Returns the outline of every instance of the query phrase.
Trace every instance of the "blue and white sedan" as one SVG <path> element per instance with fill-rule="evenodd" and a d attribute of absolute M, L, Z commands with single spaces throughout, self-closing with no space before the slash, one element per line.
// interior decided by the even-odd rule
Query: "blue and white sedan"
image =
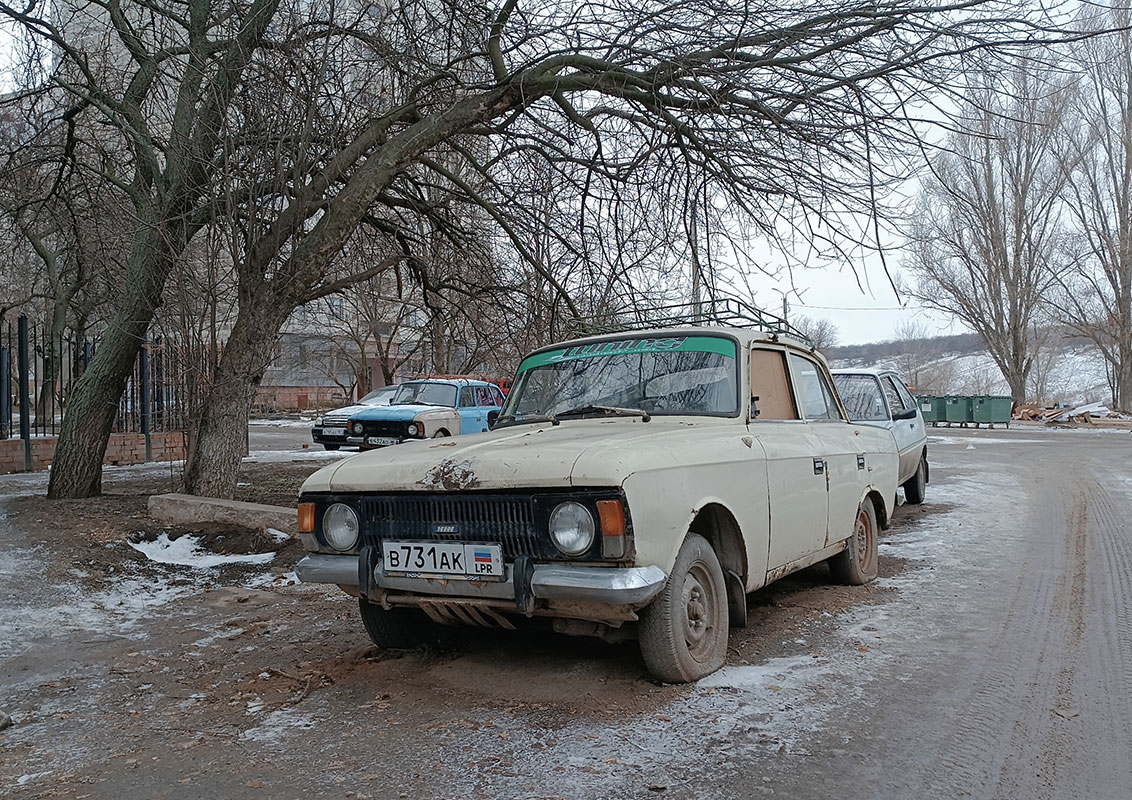
<path fill-rule="evenodd" d="M 485 381 L 466 379 L 424 379 L 402 383 L 388 405 L 368 408 L 352 415 L 349 421 L 347 442 L 366 449 L 397 444 L 409 439 L 425 439 L 484 432 L 489 429 L 488 414 L 500 411 L 504 397 L 498 386 Z"/>

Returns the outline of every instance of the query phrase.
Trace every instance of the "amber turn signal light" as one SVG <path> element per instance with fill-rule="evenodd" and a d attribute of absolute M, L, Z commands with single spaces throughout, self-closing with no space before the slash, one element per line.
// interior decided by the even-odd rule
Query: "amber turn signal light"
<path fill-rule="evenodd" d="M 596 503 L 600 522 L 602 538 L 602 556 L 608 558 L 622 558 L 625 553 L 625 541 L 626 523 L 623 502 L 619 500 L 601 500 Z"/>
<path fill-rule="evenodd" d="M 298 506 L 298 529 L 299 533 L 313 533 L 315 525 L 315 503 L 300 503 Z"/>

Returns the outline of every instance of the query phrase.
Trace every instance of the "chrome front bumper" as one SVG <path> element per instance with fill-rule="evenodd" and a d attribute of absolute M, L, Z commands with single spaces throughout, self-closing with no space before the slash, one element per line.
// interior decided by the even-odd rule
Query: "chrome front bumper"
<path fill-rule="evenodd" d="M 667 579 L 666 573 L 658 566 L 611 568 L 570 565 L 535 565 L 531 579 L 531 592 L 535 598 L 551 601 L 569 601 L 603 603 L 613 605 L 640 605 L 652 599 L 662 590 Z M 379 564 L 374 571 L 374 583 L 382 589 L 452 597 L 496 599 L 515 599 L 516 595 L 512 566 L 507 564 L 504 581 L 476 581 L 397 577 L 384 575 Z M 359 586 L 359 556 L 311 553 L 296 565 L 295 572 L 302 582 Z"/>

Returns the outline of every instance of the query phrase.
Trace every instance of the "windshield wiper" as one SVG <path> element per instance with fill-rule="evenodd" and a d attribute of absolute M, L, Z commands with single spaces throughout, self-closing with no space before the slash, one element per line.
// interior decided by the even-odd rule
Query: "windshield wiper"
<path fill-rule="evenodd" d="M 554 416 L 559 417 L 574 415 L 580 415 L 597 412 L 612 414 L 632 416 L 641 416 L 643 422 L 649 422 L 653 416 L 643 409 L 594 405 L 586 405 L 560 412 Z"/>
<path fill-rule="evenodd" d="M 518 415 L 512 415 L 502 416 L 497 419 L 495 427 L 506 426 L 509 424 L 519 424 L 545 422 L 549 422 L 556 427 L 560 422 L 554 415 L 522 414 Z"/>

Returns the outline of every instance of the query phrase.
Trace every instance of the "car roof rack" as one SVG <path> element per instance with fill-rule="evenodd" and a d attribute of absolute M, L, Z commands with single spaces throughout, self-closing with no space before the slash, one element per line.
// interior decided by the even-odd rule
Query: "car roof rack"
<path fill-rule="evenodd" d="M 788 335 L 813 346 L 809 337 L 780 317 L 733 297 L 719 297 L 702 301 L 653 306 L 612 314 L 579 319 L 577 324 L 579 333 L 597 334 L 671 327 L 700 326 L 721 326 L 753 330 L 778 335 Z"/>

